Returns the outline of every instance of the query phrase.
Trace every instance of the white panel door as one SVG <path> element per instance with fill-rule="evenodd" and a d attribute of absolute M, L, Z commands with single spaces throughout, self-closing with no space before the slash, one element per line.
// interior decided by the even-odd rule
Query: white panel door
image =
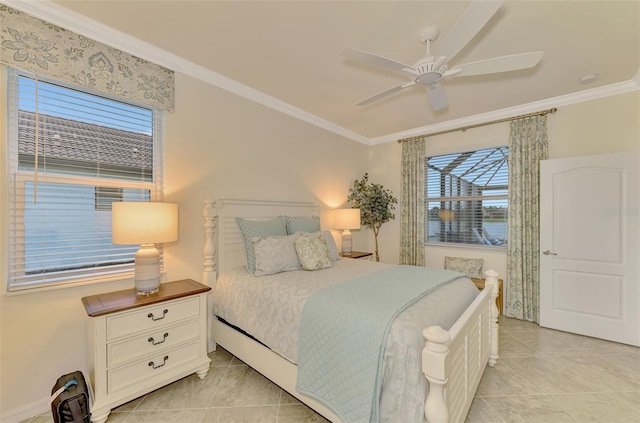
<path fill-rule="evenodd" d="M 540 325 L 547 327 L 624 343 L 640 346 L 640 151 L 549 160 L 541 161 L 541 224 Z"/>

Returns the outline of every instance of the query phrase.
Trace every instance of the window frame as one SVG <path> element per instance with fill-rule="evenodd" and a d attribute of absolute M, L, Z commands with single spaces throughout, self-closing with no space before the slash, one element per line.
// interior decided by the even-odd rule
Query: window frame
<path fill-rule="evenodd" d="M 18 98 L 18 81 L 21 76 L 33 79 L 36 76 L 28 72 L 6 67 L 6 141 L 5 152 L 7 156 L 5 173 L 9 186 L 6 193 L 5 211 L 7 218 L 7 251 L 6 292 L 10 294 L 32 292 L 118 280 L 132 279 L 134 274 L 133 253 L 130 265 L 104 267 L 100 270 L 86 270 L 49 272 L 50 280 L 41 274 L 26 275 L 24 270 L 26 257 L 24 243 L 26 235 L 25 224 L 26 208 L 14 205 L 26 196 L 26 186 L 29 182 L 50 183 L 68 184 L 74 186 L 94 187 L 94 193 L 98 188 L 121 189 L 134 189 L 148 192 L 150 201 L 162 201 L 164 194 L 164 111 L 100 92 L 82 86 L 78 86 L 38 75 L 37 80 L 103 98 L 146 109 L 152 112 L 152 158 L 153 168 L 150 181 L 130 179 L 118 179 L 108 175 L 102 178 L 98 176 L 67 174 L 55 172 L 36 177 L 35 169 L 21 169 L 18 148 L 18 115 L 19 111 Z M 58 279 L 55 274 L 66 273 L 72 275 Z M 157 246 L 161 256 L 161 264 L 163 264 L 163 247 Z M 95 212 L 111 212 L 96 208 Z M 96 207 L 99 198 L 94 197 Z"/>
<path fill-rule="evenodd" d="M 424 214 L 425 224 L 424 241 L 426 246 L 452 247 L 455 248 L 475 248 L 497 250 L 506 250 L 508 239 L 508 197 L 509 193 L 508 178 L 508 157 L 509 151 L 506 145 L 491 147 L 483 147 L 471 150 L 437 154 L 425 157 L 425 187 Z M 480 192 L 480 195 L 466 195 L 450 196 L 444 195 L 429 197 L 429 177 L 430 165 L 429 161 L 432 159 L 455 155 L 463 155 L 467 154 L 470 156 L 477 152 L 490 151 L 506 151 L 506 155 L 507 171 L 505 184 L 493 189 L 502 189 L 507 191 L 503 194 L 484 196 Z M 481 202 L 481 208 L 485 209 L 484 202 L 499 201 L 506 203 L 504 215 L 505 219 L 507 238 L 505 242 L 499 245 L 491 243 L 471 242 L 466 238 L 459 242 L 454 240 L 444 241 L 436 241 L 430 240 L 429 231 L 430 218 L 432 213 L 429 207 L 430 203 L 434 203 L 438 202 L 442 204 L 448 203 L 472 202 L 477 201 Z M 438 210 L 449 210 L 452 208 L 442 208 Z M 475 236 L 480 238 L 484 234 L 479 234 Z M 446 222 L 442 220 L 439 221 L 441 225 Z M 445 219 L 441 215 L 438 219 Z M 442 187 L 442 182 L 437 186 Z"/>

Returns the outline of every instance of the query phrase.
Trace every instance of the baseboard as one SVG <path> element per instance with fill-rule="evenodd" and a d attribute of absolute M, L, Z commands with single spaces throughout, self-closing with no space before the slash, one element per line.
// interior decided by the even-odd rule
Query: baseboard
<path fill-rule="evenodd" d="M 16 409 L 0 414 L 0 423 L 18 423 L 48 412 L 50 412 L 49 398 L 48 397 L 22 406 Z"/>

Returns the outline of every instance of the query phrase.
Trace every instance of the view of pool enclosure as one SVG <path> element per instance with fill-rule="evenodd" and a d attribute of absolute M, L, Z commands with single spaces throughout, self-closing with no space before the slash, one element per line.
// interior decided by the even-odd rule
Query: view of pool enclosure
<path fill-rule="evenodd" d="M 426 204 L 425 225 L 428 229 L 425 241 L 431 243 L 473 244 L 491 246 L 507 246 L 508 190 L 508 147 L 493 148 L 431 157 L 426 159 Z"/>

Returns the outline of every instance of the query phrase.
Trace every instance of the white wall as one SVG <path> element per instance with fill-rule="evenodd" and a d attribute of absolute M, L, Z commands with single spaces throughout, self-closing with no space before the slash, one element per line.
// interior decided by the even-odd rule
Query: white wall
<path fill-rule="evenodd" d="M 187 277 L 199 279 L 202 269 L 202 200 L 220 197 L 315 201 L 321 208 L 334 208 L 345 204 L 349 183 L 367 170 L 367 146 L 341 137 L 215 88 L 178 75 L 177 106 L 176 113 L 167 116 L 167 172 L 166 199 L 180 203 L 180 239 L 177 244 L 168 248 L 169 279 Z M 368 249 L 368 237 L 354 233 L 354 248 Z M 330 226 L 327 213 L 321 213 L 322 227 Z"/>
<path fill-rule="evenodd" d="M 640 149 L 640 90 L 631 93 L 605 98 L 559 108 L 556 114 L 548 115 L 549 157 L 554 158 L 637 150 Z M 509 130 L 509 123 L 501 123 L 468 130 L 464 132 L 460 131 L 426 138 L 426 156 L 465 151 L 508 144 Z M 401 191 L 400 169 L 401 155 L 401 146 L 395 142 L 370 147 L 369 155 L 369 171 L 371 180 L 393 190 L 399 198 Z M 485 262 L 485 269 L 494 268 L 502 277 L 506 275 L 506 250 L 477 247 L 448 247 L 427 245 L 425 249 L 426 265 L 442 269 L 446 255 L 474 258 L 483 258 Z M 381 261 L 392 263 L 399 263 L 399 218 L 383 225 L 379 235 Z"/>
<path fill-rule="evenodd" d="M 166 264 L 167 280 L 186 278 L 200 280 L 202 269 L 203 232 L 201 207 L 203 199 L 219 197 L 314 201 L 322 208 L 340 207 L 346 200 L 349 183 L 367 170 L 368 147 L 284 115 L 183 75 L 176 75 L 176 111 L 166 114 L 166 200 L 177 202 L 180 208 L 180 240 L 168 247 Z M 47 400 L 54 382 L 60 375 L 77 369 L 87 370 L 85 327 L 86 315 L 80 299 L 88 295 L 130 288 L 133 281 L 123 281 L 18 295 L 6 295 L 6 272 L 2 272 L 0 303 L 0 422 L 15 422 L 47 410 Z M 2 263 L 6 263 L 6 214 L 3 206 L 0 218 L 2 225 Z M 367 249 L 368 237 L 354 233 L 355 248 Z M 0 166 L 4 166 L 5 139 L 2 133 L 1 157 Z M 5 171 L 2 167 L 2 193 L 6 194 Z M 0 99 L 5 97 L 4 84 Z M 327 213 L 322 213 L 320 218 L 325 220 Z"/>

